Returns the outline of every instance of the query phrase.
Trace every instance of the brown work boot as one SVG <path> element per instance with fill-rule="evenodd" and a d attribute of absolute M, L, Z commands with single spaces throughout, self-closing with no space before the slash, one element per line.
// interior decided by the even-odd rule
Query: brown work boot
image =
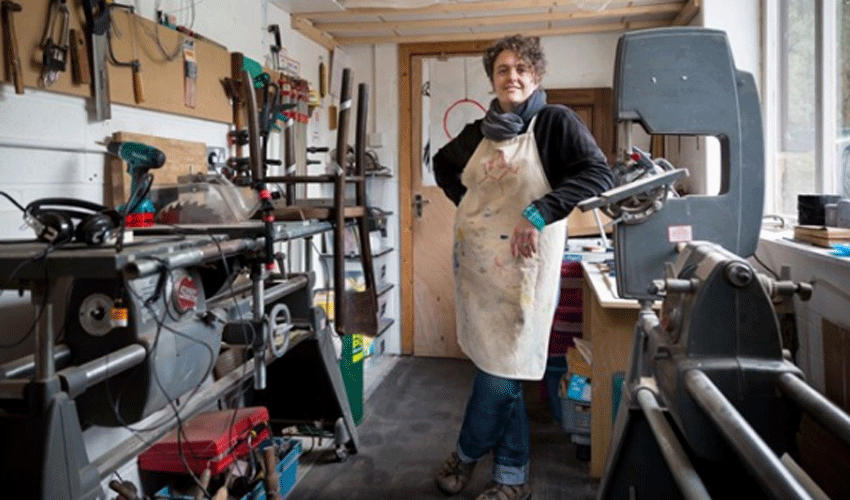
<path fill-rule="evenodd" d="M 529 483 L 525 483 L 520 485 L 507 485 L 496 482 L 492 482 L 488 488 L 475 499 L 478 500 L 530 500 L 532 492 Z"/>
<path fill-rule="evenodd" d="M 464 489 L 470 481 L 476 462 L 470 463 L 463 463 L 456 452 L 452 452 L 450 456 L 442 465 L 436 476 L 436 483 L 440 490 L 447 494 L 452 495 L 457 493 Z"/>

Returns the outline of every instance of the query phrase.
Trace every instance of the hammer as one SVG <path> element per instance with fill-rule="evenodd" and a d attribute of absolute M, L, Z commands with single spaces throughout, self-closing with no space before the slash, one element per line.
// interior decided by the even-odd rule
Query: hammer
<path fill-rule="evenodd" d="M 24 90 L 23 77 L 18 52 L 16 36 L 11 16 L 11 12 L 19 12 L 23 9 L 20 4 L 7 0 L 2 0 L 2 23 L 4 31 L 5 63 L 6 79 L 8 80 L 11 74 L 15 86 L 16 94 L 23 94 Z"/>

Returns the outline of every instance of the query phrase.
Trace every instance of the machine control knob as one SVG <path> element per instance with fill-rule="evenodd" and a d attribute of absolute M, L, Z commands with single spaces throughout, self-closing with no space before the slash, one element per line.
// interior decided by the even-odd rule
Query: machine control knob
<path fill-rule="evenodd" d="M 734 287 L 742 288 L 750 284 L 756 276 L 752 268 L 743 262 L 734 261 L 727 264 L 724 270 L 727 279 Z"/>

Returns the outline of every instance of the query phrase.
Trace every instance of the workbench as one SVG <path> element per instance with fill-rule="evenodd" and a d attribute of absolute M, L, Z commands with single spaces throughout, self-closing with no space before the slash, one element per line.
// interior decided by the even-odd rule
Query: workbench
<path fill-rule="evenodd" d="M 603 263 L 582 262 L 583 286 L 583 327 L 584 339 L 591 342 L 593 356 L 591 366 L 592 373 L 591 382 L 591 448 L 590 475 L 595 478 L 600 478 L 603 474 L 606 461 L 610 450 L 614 418 L 613 409 L 613 387 L 615 375 L 627 371 L 632 343 L 634 327 L 638 317 L 639 307 L 638 301 L 619 298 L 616 294 L 615 277 L 611 275 L 607 265 Z"/>
<path fill-rule="evenodd" d="M 312 371 L 298 384 L 302 392 L 269 407 L 272 423 L 294 418 L 321 421 L 331 429 L 339 426 L 343 451 L 357 452 L 357 433 L 332 341 L 333 332 L 319 309 L 313 306 L 313 274 L 307 263 L 305 272 L 281 274 L 262 271 L 265 228 L 260 221 L 234 224 L 167 226 L 137 229 L 119 253 L 115 247 L 69 243 L 48 252 L 48 244 L 36 241 L 0 241 L 0 273 L 3 289 L 29 288 L 38 319 L 33 327 L 36 344 L 35 354 L 0 366 L 0 412 L 4 417 L 4 439 L 19 436 L 37 444 L 22 451 L 6 447 L 1 476 L 11 483 L 14 476 L 26 477 L 12 489 L 15 498 L 102 498 L 98 484 L 178 424 L 173 412 L 177 411 L 183 421 L 238 392 L 253 378 L 255 401 L 278 399 L 294 379 L 280 371 L 288 364 Z M 228 283 L 230 278 L 191 299 L 192 303 L 168 327 L 148 328 L 156 306 L 166 294 L 178 300 L 184 296 L 160 283 L 166 278 L 174 282 L 174 273 L 194 273 L 198 268 L 227 260 L 251 268 L 251 279 Z M 128 287 L 134 307 L 130 315 L 131 330 L 126 326 L 96 334 L 70 336 L 67 318 L 82 317 L 81 298 L 105 294 L 118 297 L 112 287 Z M 209 336 L 209 325 L 219 322 L 255 332 L 264 328 L 256 319 L 272 306 L 285 305 L 291 315 L 286 320 L 291 326 L 285 345 L 274 354 L 265 333 L 230 345 L 227 332 Z M 144 420 L 145 426 L 99 456 L 87 457 L 81 425 L 116 427 Z M 312 262 L 310 237 L 334 228 L 330 222 L 302 221 L 274 223 L 274 242 L 304 239 L 306 262 Z M 144 395 L 141 400 L 105 409 L 113 381 L 147 372 L 158 373 L 156 386 L 145 379 L 131 392 Z M 212 365 L 221 353 L 234 346 L 254 351 L 251 359 L 240 358 L 226 371 L 211 379 Z M 74 293 L 77 280 L 103 287 L 81 294 Z M 65 344 L 56 344 L 57 332 L 62 332 Z M 163 317 L 175 315 L 174 309 L 162 310 Z M 98 422 L 112 418 L 119 422 Z M 195 275 L 193 288 L 200 283 Z"/>

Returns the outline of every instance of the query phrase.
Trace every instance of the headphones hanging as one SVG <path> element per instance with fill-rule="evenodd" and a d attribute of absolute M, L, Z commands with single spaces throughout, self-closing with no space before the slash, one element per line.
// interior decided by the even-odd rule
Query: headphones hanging
<path fill-rule="evenodd" d="M 113 234 L 120 225 L 120 214 L 114 210 L 98 204 L 79 199 L 65 198 L 44 198 L 31 202 L 26 206 L 25 211 L 29 218 L 28 222 L 34 229 L 39 240 L 55 245 L 66 243 L 73 240 L 93 246 L 100 245 L 112 238 Z M 80 220 L 77 224 L 72 223 L 74 219 Z"/>

